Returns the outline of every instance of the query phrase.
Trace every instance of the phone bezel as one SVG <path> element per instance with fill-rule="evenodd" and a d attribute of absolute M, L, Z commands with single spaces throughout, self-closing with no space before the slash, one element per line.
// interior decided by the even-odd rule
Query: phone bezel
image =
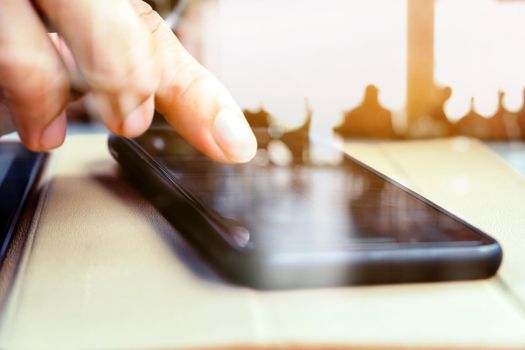
<path fill-rule="evenodd" d="M 0 233 L 3 238 L 0 250 L 0 266 L 4 260 L 18 223 L 18 220 L 21 215 L 30 193 L 35 184 L 39 174 L 47 157 L 47 153 L 37 153 L 27 150 L 22 144 L 15 142 L 0 142 L 0 152 L 12 152 L 14 157 L 4 177 L 0 183 L 0 198 L 2 198 L 0 211 L 6 215 L 0 215 L 0 229 L 4 231 Z"/>
<path fill-rule="evenodd" d="M 134 140 L 111 135 L 109 139 L 110 152 L 133 178 L 130 166 L 134 167 L 133 173 L 141 172 L 142 185 L 135 182 L 139 187 L 144 186 L 144 176 L 149 173 L 153 179 L 165 183 L 160 187 L 171 188 L 186 205 L 185 210 L 195 211 L 202 224 L 189 228 L 179 221 L 171 219 L 169 210 L 154 202 L 158 209 L 180 230 L 185 231 L 185 237 L 195 246 L 224 273 L 238 282 L 260 288 L 286 288 L 290 287 L 286 281 L 281 278 L 275 278 L 276 273 L 292 268 L 291 272 L 284 275 L 292 276 L 297 269 L 315 270 L 314 267 L 325 266 L 325 269 L 343 266 L 359 271 L 382 269 L 388 264 L 399 264 L 400 268 L 410 270 L 411 265 L 416 264 L 432 266 L 444 263 L 452 265 L 461 263 L 470 266 L 483 265 L 483 270 L 469 276 L 462 274 L 445 279 L 465 279 L 487 277 L 496 272 L 502 260 L 501 247 L 495 239 L 436 204 L 389 177 L 379 172 L 351 156 L 344 155 L 351 161 L 374 175 L 406 192 L 411 196 L 465 226 L 480 236 L 482 244 L 474 246 L 456 246 L 452 244 L 445 247 L 430 246 L 410 247 L 400 245 L 399 248 L 379 250 L 383 261 L 371 262 L 369 249 L 315 253 L 274 254 L 241 247 L 233 241 L 227 231 L 227 226 L 221 218 L 205 206 L 171 176 L 168 171 Z M 355 283 L 376 283 L 391 282 L 386 274 L 383 280 L 361 276 Z M 433 280 L 429 278 L 411 278 L 407 276 L 392 280 L 402 282 L 425 280 Z M 265 278 L 252 279 L 255 269 Z M 311 286 L 316 283 L 309 282 L 305 284 L 296 283 L 291 286 Z M 436 278 L 441 281 L 446 278 Z"/>

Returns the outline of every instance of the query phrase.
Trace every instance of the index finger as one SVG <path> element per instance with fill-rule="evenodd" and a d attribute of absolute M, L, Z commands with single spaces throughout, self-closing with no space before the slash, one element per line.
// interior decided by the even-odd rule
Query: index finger
<path fill-rule="evenodd" d="M 245 162 L 253 158 L 257 149 L 257 142 L 241 110 L 223 85 L 209 72 L 203 67 L 185 50 L 169 27 L 158 14 L 142 1 L 132 1 L 133 5 L 156 39 L 162 74 L 155 100 L 157 109 L 163 114 L 171 125 L 186 139 L 202 152 L 215 160 L 226 162 Z"/>

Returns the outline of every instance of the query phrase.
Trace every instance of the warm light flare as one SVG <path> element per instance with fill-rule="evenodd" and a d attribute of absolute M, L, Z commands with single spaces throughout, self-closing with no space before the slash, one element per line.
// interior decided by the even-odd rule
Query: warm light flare
<path fill-rule="evenodd" d="M 493 0 L 436 0 L 435 38 L 435 53 L 436 57 L 435 76 L 437 83 L 453 87 L 452 97 L 446 105 L 445 110 L 450 119 L 456 120 L 463 116 L 470 109 L 470 98 L 474 97 L 476 111 L 485 117 L 495 113 L 498 107 L 498 91 L 505 91 L 504 106 L 510 110 L 518 110 L 523 102 L 523 90 L 525 83 L 525 2 L 504 2 Z"/>
<path fill-rule="evenodd" d="M 220 68 L 218 74 L 242 106 L 253 109 L 264 103 L 266 109 L 290 126 L 300 125 L 305 115 L 305 96 L 309 99 L 314 112 L 316 127 L 330 127 L 340 122 L 343 111 L 356 106 L 362 99 L 365 87 L 372 82 L 381 89 L 380 100 L 388 109 L 399 110 L 404 109 L 406 89 L 406 0 L 330 0 L 326 1 L 306 0 L 258 0 L 248 1 L 220 0 Z"/>

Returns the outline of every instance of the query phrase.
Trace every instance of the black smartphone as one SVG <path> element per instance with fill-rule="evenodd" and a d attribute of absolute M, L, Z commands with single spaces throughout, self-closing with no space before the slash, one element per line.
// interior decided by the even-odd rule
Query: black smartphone
<path fill-rule="evenodd" d="M 109 149 L 134 184 L 179 231 L 213 268 L 232 282 L 261 289 L 276 289 L 404 282 L 475 279 L 489 277 L 497 271 L 502 258 L 501 248 L 493 238 L 389 178 L 347 155 L 336 165 L 322 165 L 299 162 L 284 166 L 263 161 L 258 157 L 247 164 L 227 165 L 214 162 L 203 156 L 168 127 L 154 127 L 136 140 L 110 136 Z"/>
<path fill-rule="evenodd" d="M 15 142 L 0 142 L 0 265 L 4 260 L 18 223 L 20 217 L 29 195 L 38 177 L 39 173 L 46 158 L 46 154 L 42 153 L 35 153 L 27 150 L 22 144 Z"/>

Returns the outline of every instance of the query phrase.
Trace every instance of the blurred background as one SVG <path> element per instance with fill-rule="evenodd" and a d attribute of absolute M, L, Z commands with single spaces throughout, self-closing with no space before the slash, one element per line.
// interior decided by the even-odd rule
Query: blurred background
<path fill-rule="evenodd" d="M 257 124 L 263 120 L 289 130 L 302 127 L 310 114 L 309 132 L 325 136 L 335 133 L 345 138 L 393 139 L 442 137 L 460 135 L 500 141 L 525 139 L 525 1 L 514 0 L 267 0 L 191 0 L 179 4 L 184 10 L 175 30 L 190 52 L 228 87 L 251 121 Z M 162 14 L 167 17 L 178 1 L 149 1 Z"/>

